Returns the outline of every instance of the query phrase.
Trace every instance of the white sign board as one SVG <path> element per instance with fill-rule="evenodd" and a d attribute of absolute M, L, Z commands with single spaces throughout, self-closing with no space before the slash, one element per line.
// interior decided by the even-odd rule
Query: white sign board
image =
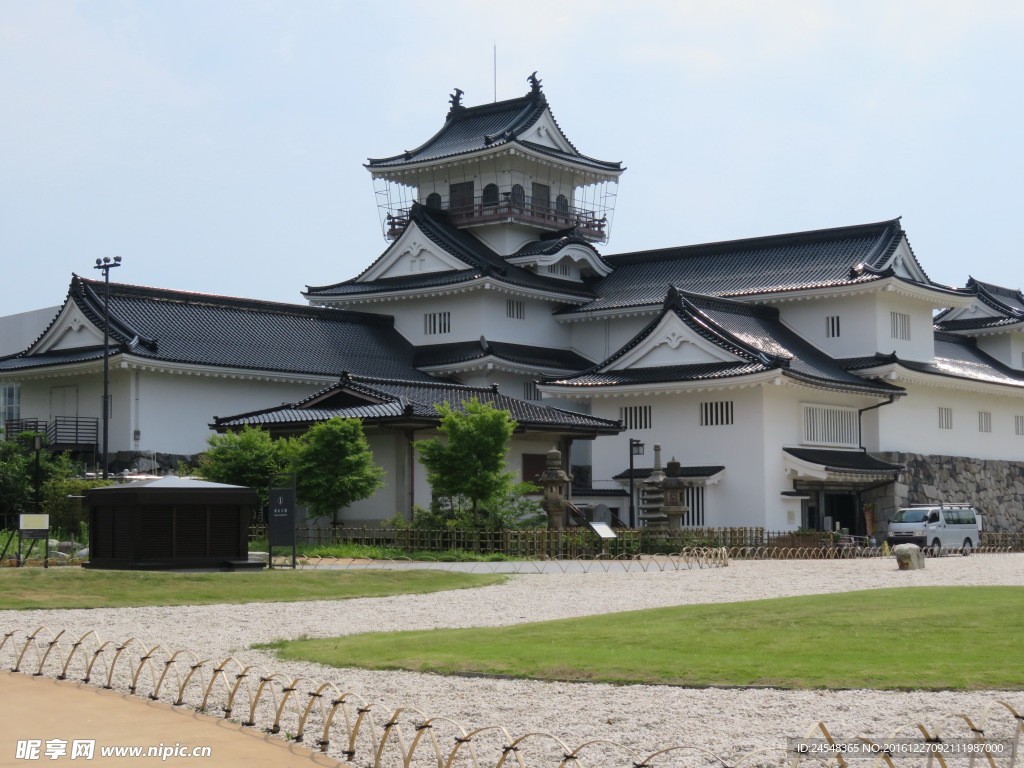
<path fill-rule="evenodd" d="M 590 522 L 589 525 L 602 539 L 615 539 L 617 536 L 608 524 L 603 522 Z"/>

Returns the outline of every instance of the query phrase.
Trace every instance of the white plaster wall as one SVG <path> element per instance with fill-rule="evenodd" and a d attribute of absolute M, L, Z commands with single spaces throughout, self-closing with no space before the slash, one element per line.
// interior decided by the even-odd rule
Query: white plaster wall
<path fill-rule="evenodd" d="M 876 345 L 876 325 L 878 321 L 875 298 L 872 293 L 856 296 L 835 297 L 783 303 L 778 305 L 782 322 L 804 338 L 833 357 L 848 357 L 871 356 L 879 351 Z M 839 316 L 840 336 L 832 338 L 826 337 L 826 317 Z"/>
<path fill-rule="evenodd" d="M 869 450 L 890 451 L 957 456 L 1014 461 L 1024 461 L 1024 436 L 1015 434 L 1015 416 L 1024 416 L 1024 392 L 1017 398 L 910 384 L 904 384 L 909 394 L 895 403 L 872 412 L 878 424 L 878 446 L 867 445 Z M 953 408 L 953 429 L 939 429 L 938 410 L 939 406 Z M 979 411 L 991 412 L 992 433 L 979 432 Z"/>
<path fill-rule="evenodd" d="M 1005 365 L 1020 370 L 1024 369 L 1024 333 L 1019 332 L 982 336 L 977 339 L 978 347 L 983 351 Z"/>
<path fill-rule="evenodd" d="M 901 359 L 928 362 L 934 357 L 933 309 L 930 303 L 916 300 L 889 292 L 877 294 L 876 351 L 883 353 L 895 352 Z M 910 316 L 910 340 L 893 339 L 891 332 L 891 312 L 900 312 Z"/>
<path fill-rule="evenodd" d="M 479 340 L 484 335 L 488 340 L 569 349 L 570 331 L 554 321 L 551 313 L 558 304 L 493 290 L 475 290 L 471 292 L 427 298 L 404 298 L 400 300 L 356 305 L 353 309 L 394 316 L 396 330 L 416 346 Z M 445 334 L 424 334 L 424 315 L 428 313 L 450 311 L 451 331 Z M 524 302 L 524 319 L 516 319 L 507 317 L 507 303 L 510 299 Z"/>
<path fill-rule="evenodd" d="M 603 361 L 628 342 L 649 324 L 656 317 L 653 313 L 649 316 L 608 319 L 589 320 L 563 324 L 570 329 L 572 349 L 596 362 Z"/>
<path fill-rule="evenodd" d="M 385 471 L 384 480 L 385 485 L 368 498 L 358 501 L 339 511 L 339 519 L 345 525 L 378 527 L 382 522 L 391 518 L 398 512 L 404 512 L 408 505 L 407 488 L 407 440 L 404 434 L 392 432 L 368 432 L 366 437 L 374 456 L 374 462 Z"/>
<path fill-rule="evenodd" d="M 593 416 L 618 420 L 620 406 L 652 405 L 653 426 L 649 429 L 627 430 L 618 436 L 598 438 L 592 448 L 594 485 L 600 487 L 613 487 L 612 477 L 629 467 L 629 438 L 641 439 L 646 445 L 645 456 L 635 458 L 634 465 L 648 467 L 653 464 L 655 444 L 661 444 L 663 465 L 674 457 L 684 465 L 721 465 L 727 467 L 722 480 L 706 490 L 706 525 L 711 526 L 758 526 L 764 524 L 766 511 L 762 489 L 765 483 L 765 468 L 762 455 L 765 433 L 761 390 L 752 388 L 722 391 L 592 399 Z M 699 410 L 701 401 L 733 400 L 734 404 L 734 424 L 722 426 L 699 426 Z"/>

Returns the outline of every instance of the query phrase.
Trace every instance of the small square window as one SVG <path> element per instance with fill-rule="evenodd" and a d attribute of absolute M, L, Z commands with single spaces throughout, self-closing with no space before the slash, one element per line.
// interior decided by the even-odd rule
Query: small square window
<path fill-rule="evenodd" d="M 938 425 L 940 429 L 946 429 L 948 430 L 953 428 L 953 415 L 952 408 L 946 407 L 939 407 L 938 412 Z"/>
<path fill-rule="evenodd" d="M 979 422 L 979 432 L 991 433 L 992 429 L 992 416 L 991 412 L 980 411 L 978 414 Z"/>

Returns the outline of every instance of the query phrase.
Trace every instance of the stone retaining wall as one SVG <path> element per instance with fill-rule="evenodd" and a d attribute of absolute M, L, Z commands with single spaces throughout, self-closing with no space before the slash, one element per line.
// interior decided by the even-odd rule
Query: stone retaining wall
<path fill-rule="evenodd" d="M 872 454 L 885 461 L 907 465 L 899 481 L 863 495 L 864 502 L 875 502 L 877 509 L 876 518 L 883 526 L 897 508 L 916 503 L 940 502 L 973 504 L 984 516 L 986 530 L 999 532 L 1024 530 L 1024 462 L 976 459 L 976 458 L 894 452 Z"/>

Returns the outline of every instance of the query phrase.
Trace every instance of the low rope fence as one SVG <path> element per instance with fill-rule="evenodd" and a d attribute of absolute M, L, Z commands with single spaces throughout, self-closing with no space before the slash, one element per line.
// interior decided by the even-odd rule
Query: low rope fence
<path fill-rule="evenodd" d="M 430 716 L 417 708 L 403 706 L 392 710 L 333 684 L 306 677 L 292 677 L 230 657 L 218 661 L 190 651 L 148 647 L 133 637 L 123 641 L 103 641 L 94 629 L 76 638 L 41 626 L 32 631 L 12 630 L 0 634 L 0 669 L 85 683 L 229 719 L 342 758 L 378 768 L 416 765 L 537 768 L 593 765 L 608 768 L 669 768 L 674 765 L 763 766 L 846 766 L 851 742 L 838 742 L 823 722 L 814 723 L 796 744 L 756 749 L 729 763 L 703 747 L 679 744 L 646 755 L 610 739 L 595 739 L 573 748 L 551 732 L 533 732 L 517 735 L 501 725 L 469 728 L 447 717 Z M 856 738 L 853 743 L 874 757 L 873 766 L 898 767 L 900 756 L 893 745 L 918 745 L 929 766 L 963 765 L 963 759 L 992 768 L 1015 768 L 1020 761 L 1024 714 L 1002 700 L 990 703 L 977 718 L 958 713 L 945 715 L 934 726 L 916 722 L 900 726 L 884 739 Z M 952 743 L 963 747 L 954 754 L 947 749 Z"/>

